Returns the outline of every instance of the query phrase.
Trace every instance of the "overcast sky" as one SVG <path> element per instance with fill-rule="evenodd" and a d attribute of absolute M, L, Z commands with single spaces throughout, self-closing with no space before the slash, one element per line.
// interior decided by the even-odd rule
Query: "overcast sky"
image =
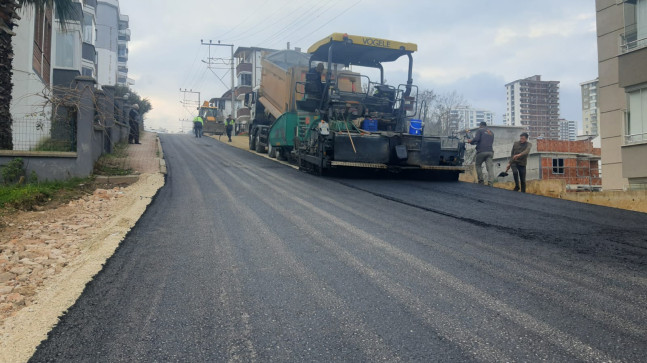
<path fill-rule="evenodd" d="M 179 103 L 182 98 L 179 88 L 200 91 L 203 100 L 220 96 L 227 89 L 201 60 L 207 58 L 208 47 L 200 45 L 201 39 L 232 43 L 236 46 L 254 46 L 283 49 L 289 41 L 291 46 L 306 49 L 313 43 L 334 32 L 362 35 L 416 43 L 419 51 L 414 54 L 414 82 L 422 89 L 433 89 L 439 92 L 456 91 L 464 95 L 470 106 L 492 110 L 496 115 L 496 123 L 501 124 L 506 102 L 504 84 L 519 79 L 541 74 L 543 80 L 561 81 L 561 117 L 581 122 L 580 83 L 597 77 L 597 58 L 595 24 L 595 5 L 593 0 L 498 0 L 494 1 L 472 0 L 455 1 L 439 0 L 416 1 L 412 0 L 275 0 L 271 1 L 253 0 L 220 1 L 212 0 L 120 0 L 121 12 L 130 16 L 131 40 L 129 47 L 129 77 L 136 80 L 135 90 L 142 96 L 150 99 L 154 108 L 147 117 L 147 127 L 163 127 L 175 132 L 181 128 L 179 120 L 194 117 Z M 387 68 L 386 78 L 392 83 L 404 81 L 404 61 Z M 229 48 L 222 47 L 215 56 L 229 57 Z M 229 84 L 229 73 L 217 72 Z"/>

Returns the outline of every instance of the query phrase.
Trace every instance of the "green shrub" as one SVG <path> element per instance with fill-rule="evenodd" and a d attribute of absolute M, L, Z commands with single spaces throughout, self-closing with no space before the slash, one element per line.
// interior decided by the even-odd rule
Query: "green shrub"
<path fill-rule="evenodd" d="M 24 170 L 24 164 L 22 158 L 15 158 L 2 168 L 2 172 L 1 173 L 4 184 L 9 184 L 18 182 L 21 176 L 24 176 L 25 171 Z"/>

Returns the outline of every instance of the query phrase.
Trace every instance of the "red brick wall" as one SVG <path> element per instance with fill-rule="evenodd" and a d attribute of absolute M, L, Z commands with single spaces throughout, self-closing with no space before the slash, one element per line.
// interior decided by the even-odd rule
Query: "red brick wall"
<path fill-rule="evenodd" d="M 597 160 L 579 160 L 573 157 L 568 158 L 566 155 L 560 158 L 564 160 L 563 174 L 559 174 L 553 173 L 553 157 L 542 157 L 541 160 L 541 180 L 556 179 L 561 179 L 565 180 L 567 184 L 596 185 L 601 185 L 601 179 L 599 176 L 599 170 Z M 559 155 L 555 155 L 555 158 L 559 158 Z M 537 140 L 540 141 L 548 141 L 546 140 Z"/>
<path fill-rule="evenodd" d="M 591 154 L 599 156 L 602 154 L 600 148 L 594 148 L 592 143 L 590 140 L 572 141 L 554 140 L 540 139 L 535 141 L 537 144 L 537 150 L 540 152 L 565 152 L 570 153 Z"/>

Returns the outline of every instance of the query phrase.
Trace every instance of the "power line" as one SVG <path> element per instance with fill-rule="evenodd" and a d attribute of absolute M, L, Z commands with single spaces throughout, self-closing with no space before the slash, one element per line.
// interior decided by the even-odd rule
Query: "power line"
<path fill-rule="evenodd" d="M 278 24 L 284 21 L 284 18 L 289 18 L 298 11 L 310 4 L 305 3 L 293 10 L 289 13 L 284 16 L 277 19 L 277 20 L 267 24 L 268 25 L 258 29 L 257 31 L 242 38 L 237 39 L 240 43 L 240 39 L 246 39 L 254 36 L 263 32 L 269 28 Z"/>
<path fill-rule="evenodd" d="M 317 7 L 309 10 L 301 15 L 296 19 L 290 23 L 286 26 L 282 28 L 262 41 L 263 44 L 271 45 L 278 41 L 287 30 L 296 26 L 301 26 L 303 22 L 303 19 L 309 19 L 315 14 L 319 12 L 325 7 L 328 6 L 328 9 L 322 11 L 324 13 L 334 6 L 335 2 L 324 2 Z M 292 31 L 288 34 L 293 34 L 294 32 Z M 283 36 L 284 39 L 290 37 Z"/>
<path fill-rule="evenodd" d="M 258 6 L 254 9 L 256 10 L 250 14 L 246 14 L 246 16 L 244 20 L 228 30 L 215 37 L 215 39 L 223 39 L 225 35 L 226 35 L 232 32 L 255 17 L 260 12 L 265 9 L 265 5 L 266 5 L 270 2 L 268 1 L 267 0 L 263 6 Z M 279 12 L 282 10 L 282 6 L 278 6 L 275 8 L 275 12 Z M 286 0 L 289 1 L 291 0 Z"/>
<path fill-rule="evenodd" d="M 298 39 L 294 42 L 298 42 L 308 37 L 322 28 L 338 18 L 340 16 L 347 12 L 351 9 L 357 5 L 362 2 L 362 0 L 358 0 L 358 1 L 348 7 L 340 13 L 338 15 L 334 16 L 331 18 L 326 22 L 319 27 L 315 29 L 309 33 Z"/>

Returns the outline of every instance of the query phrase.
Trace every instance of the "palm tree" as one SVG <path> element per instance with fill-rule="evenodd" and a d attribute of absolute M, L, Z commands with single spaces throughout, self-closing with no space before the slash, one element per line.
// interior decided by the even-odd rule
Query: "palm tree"
<path fill-rule="evenodd" d="M 12 125 L 13 121 L 10 111 L 13 85 L 12 80 L 12 67 L 13 53 L 12 38 L 15 34 L 13 30 L 16 26 L 15 22 L 20 19 L 18 12 L 22 7 L 32 7 L 39 11 L 43 10 L 47 7 L 54 7 L 58 19 L 61 20 L 61 26 L 65 29 L 65 21 L 72 18 L 75 15 L 74 0 L 0 0 L 0 149 L 13 149 L 12 136 Z"/>

